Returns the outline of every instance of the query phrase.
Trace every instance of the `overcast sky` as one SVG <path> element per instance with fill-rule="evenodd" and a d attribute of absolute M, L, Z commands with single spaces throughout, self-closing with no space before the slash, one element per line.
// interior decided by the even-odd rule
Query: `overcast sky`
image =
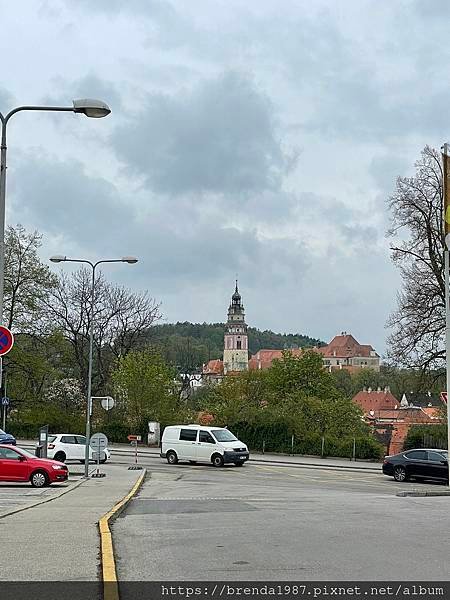
<path fill-rule="evenodd" d="M 104 267 L 107 277 L 138 290 L 146 289 L 161 303 L 165 321 L 223 322 L 237 273 L 249 325 L 281 332 L 299 332 L 328 341 L 343 329 L 384 354 L 386 347 L 386 322 L 401 282 L 389 259 L 387 200 L 399 175 L 409 175 L 423 145 L 438 147 L 450 137 L 450 46 L 447 42 L 450 19 L 449 0 L 193 0 L 0 0 L 0 109 L 3 113 L 21 104 L 71 104 L 72 98 L 101 98 L 113 108 L 109 118 L 95 120 L 68 113 L 20 113 L 9 124 L 7 220 L 44 233 L 43 259 L 55 253 L 94 259 L 136 255 L 141 260 L 136 266 L 114 265 Z"/>

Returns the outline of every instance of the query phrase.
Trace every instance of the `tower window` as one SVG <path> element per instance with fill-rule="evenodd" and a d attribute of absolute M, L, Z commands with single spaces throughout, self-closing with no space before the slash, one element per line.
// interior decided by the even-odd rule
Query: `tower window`
<path fill-rule="evenodd" d="M 237 342 L 237 349 L 241 349 L 241 342 L 239 339 Z"/>

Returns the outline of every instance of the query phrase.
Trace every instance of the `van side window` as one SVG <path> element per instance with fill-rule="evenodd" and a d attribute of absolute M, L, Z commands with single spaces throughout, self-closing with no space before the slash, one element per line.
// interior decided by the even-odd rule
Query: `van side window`
<path fill-rule="evenodd" d="M 209 432 L 205 431 L 200 431 L 199 436 L 199 441 L 202 442 L 206 443 L 215 444 L 215 440 L 212 437 Z"/>
<path fill-rule="evenodd" d="M 179 439 L 182 441 L 196 441 L 197 437 L 197 430 L 191 429 L 181 429 L 180 431 L 180 435 Z"/>

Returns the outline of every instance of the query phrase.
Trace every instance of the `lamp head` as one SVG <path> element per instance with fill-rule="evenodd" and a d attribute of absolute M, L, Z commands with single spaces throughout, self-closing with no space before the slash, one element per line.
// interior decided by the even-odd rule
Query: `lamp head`
<path fill-rule="evenodd" d="M 67 257 L 62 255 L 55 255 L 50 258 L 51 263 L 52 262 L 57 263 L 66 261 Z"/>
<path fill-rule="evenodd" d="M 125 262 L 129 264 L 135 264 L 138 262 L 138 258 L 131 256 L 126 256 L 121 259 L 123 263 L 124 262 Z"/>
<path fill-rule="evenodd" d="M 73 111 L 76 113 L 84 113 L 87 117 L 96 118 L 101 118 L 106 116 L 110 114 L 111 110 L 107 104 L 102 101 L 97 100 L 93 99 L 79 99 L 77 100 L 73 100 Z"/>

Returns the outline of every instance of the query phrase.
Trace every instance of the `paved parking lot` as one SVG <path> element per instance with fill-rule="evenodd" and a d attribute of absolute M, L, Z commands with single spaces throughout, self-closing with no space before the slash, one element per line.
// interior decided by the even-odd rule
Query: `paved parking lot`
<path fill-rule="evenodd" d="M 23 507 L 29 504 L 37 502 L 43 499 L 49 498 L 58 493 L 69 486 L 71 482 L 79 480 L 83 473 L 79 466 L 68 464 L 70 476 L 68 482 L 54 484 L 48 487 L 40 489 L 34 488 L 28 483 L 12 483 L 0 482 L 0 517 L 6 513 L 14 509 Z"/>
<path fill-rule="evenodd" d="M 112 526 L 120 579 L 125 580 L 381 580 L 448 580 L 447 556 L 450 552 L 450 541 L 447 533 L 450 525 L 449 498 L 400 498 L 395 495 L 398 490 L 415 487 L 436 489 L 441 485 L 411 483 L 399 484 L 379 473 L 357 473 L 302 469 L 248 464 L 242 468 L 215 469 L 209 466 L 162 465 L 150 469 L 149 478 L 140 493 Z"/>

